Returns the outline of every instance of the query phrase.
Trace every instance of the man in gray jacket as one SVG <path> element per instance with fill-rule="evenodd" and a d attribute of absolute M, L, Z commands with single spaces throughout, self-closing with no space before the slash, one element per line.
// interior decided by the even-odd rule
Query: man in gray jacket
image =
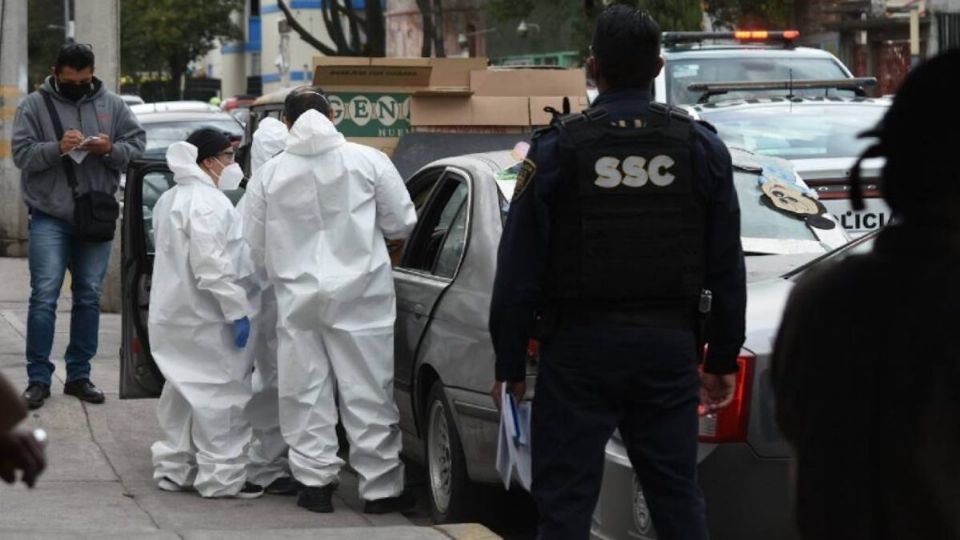
<path fill-rule="evenodd" d="M 40 90 L 27 96 L 17 109 L 12 144 L 15 165 L 23 171 L 21 180 L 25 203 L 30 209 L 29 261 L 31 280 L 26 353 L 29 384 L 24 396 L 31 409 L 39 408 L 49 395 L 54 366 L 50 359 L 55 327 L 57 303 L 67 268 L 71 271 L 73 300 L 69 343 L 65 355 L 67 374 L 65 393 L 91 403 L 103 403 L 104 395 L 90 382 L 90 360 L 97 353 L 101 288 L 110 257 L 111 243 L 82 240 L 74 234 L 74 201 L 76 196 L 91 191 L 114 194 L 118 188 L 120 176 L 130 161 L 141 154 L 145 145 L 145 133 L 132 113 L 119 97 L 105 89 L 102 82 L 94 76 L 94 55 L 90 45 L 68 44 L 61 48 L 52 71 Z M 76 191 L 70 184 L 62 157 L 69 153 L 76 180 Z M 45 102 L 44 93 L 50 97 L 63 132 L 61 138 Z"/>

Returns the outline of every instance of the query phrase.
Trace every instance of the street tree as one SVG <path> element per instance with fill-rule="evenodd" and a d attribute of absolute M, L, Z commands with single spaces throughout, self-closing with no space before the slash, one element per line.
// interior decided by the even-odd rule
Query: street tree
<path fill-rule="evenodd" d="M 130 74 L 135 72 L 167 69 L 175 86 L 179 87 L 190 63 L 213 49 L 217 40 L 226 41 L 243 39 L 242 29 L 233 21 L 232 13 L 243 11 L 243 0 L 121 0 L 121 61 L 123 73 Z"/>
<path fill-rule="evenodd" d="M 63 16 L 63 3 L 46 0 L 29 0 L 28 7 L 28 52 L 29 78 L 31 86 L 36 86 L 42 83 L 43 79 L 50 74 L 50 68 L 54 63 L 58 50 L 66 41 Z"/>
<path fill-rule="evenodd" d="M 617 0 L 613 2 L 593 0 L 491 0 L 486 5 L 487 12 L 496 20 L 502 21 L 528 18 L 536 10 L 546 10 L 563 11 L 571 21 L 571 35 L 582 56 L 588 56 L 588 48 L 598 16 L 608 4 L 619 3 L 646 9 L 659 24 L 663 30 L 700 30 L 702 23 L 702 12 L 700 0 Z"/>
<path fill-rule="evenodd" d="M 793 22 L 795 0 L 710 0 L 707 5 L 707 11 L 718 26 L 749 29 L 764 28 L 785 28 Z"/>
<path fill-rule="evenodd" d="M 441 57 L 446 57 L 443 28 L 444 12 L 442 0 L 416 0 L 417 5 L 422 17 L 422 30 L 423 38 L 421 52 L 421 57 L 428 57 L 432 56 Z"/>
<path fill-rule="evenodd" d="M 351 0 L 328 0 L 322 3 L 322 11 L 325 28 L 333 44 L 327 43 L 310 33 L 297 19 L 295 15 L 284 0 L 278 0 L 278 4 L 292 30 L 296 33 L 307 43 L 323 54 L 331 56 L 371 56 L 380 57 L 386 55 L 385 21 L 382 3 L 378 0 L 366 1 L 363 8 L 355 8 Z"/>

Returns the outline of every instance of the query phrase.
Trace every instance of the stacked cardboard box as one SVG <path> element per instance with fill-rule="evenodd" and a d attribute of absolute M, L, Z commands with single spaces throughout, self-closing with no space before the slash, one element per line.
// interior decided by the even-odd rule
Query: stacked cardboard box
<path fill-rule="evenodd" d="M 546 106 L 562 109 L 564 97 L 568 98 L 573 111 L 580 111 L 587 106 L 585 77 L 581 70 L 509 69 L 488 68 L 487 58 L 384 58 L 316 57 L 314 61 L 314 84 L 323 88 L 330 96 L 338 129 L 352 141 L 376 147 L 391 155 L 401 136 L 412 131 L 463 133 L 522 133 L 550 123 L 550 115 L 543 110 Z"/>

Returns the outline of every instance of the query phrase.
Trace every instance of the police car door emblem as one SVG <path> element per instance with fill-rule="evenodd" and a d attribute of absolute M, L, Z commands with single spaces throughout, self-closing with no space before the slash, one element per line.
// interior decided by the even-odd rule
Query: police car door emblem
<path fill-rule="evenodd" d="M 512 200 L 517 200 L 525 190 L 536 171 L 536 164 L 529 159 L 524 159 L 516 178 L 516 182 L 513 195 Z"/>
<path fill-rule="evenodd" d="M 671 185 L 676 177 L 668 171 L 675 163 L 674 159 L 669 156 L 660 154 L 647 161 L 645 157 L 635 156 L 628 156 L 622 161 L 616 157 L 606 156 L 599 158 L 595 163 L 594 169 L 597 177 L 594 182 L 596 186 L 609 189 L 624 185 L 628 187 L 642 187 L 649 182 L 658 187 L 665 187 Z"/>

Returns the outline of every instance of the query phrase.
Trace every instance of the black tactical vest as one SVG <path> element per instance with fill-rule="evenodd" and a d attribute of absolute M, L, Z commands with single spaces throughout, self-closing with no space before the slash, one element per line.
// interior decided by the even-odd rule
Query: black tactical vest
<path fill-rule="evenodd" d="M 552 206 L 551 241 L 545 288 L 552 305 L 566 309 L 636 315 L 654 325 L 662 315 L 667 323 L 692 321 L 704 280 L 705 236 L 705 199 L 695 184 L 691 150 L 694 138 L 694 121 L 684 113 L 653 103 L 649 114 L 643 119 L 612 122 L 601 108 L 556 120 L 561 152 L 573 157 L 576 179 L 560 187 Z"/>

